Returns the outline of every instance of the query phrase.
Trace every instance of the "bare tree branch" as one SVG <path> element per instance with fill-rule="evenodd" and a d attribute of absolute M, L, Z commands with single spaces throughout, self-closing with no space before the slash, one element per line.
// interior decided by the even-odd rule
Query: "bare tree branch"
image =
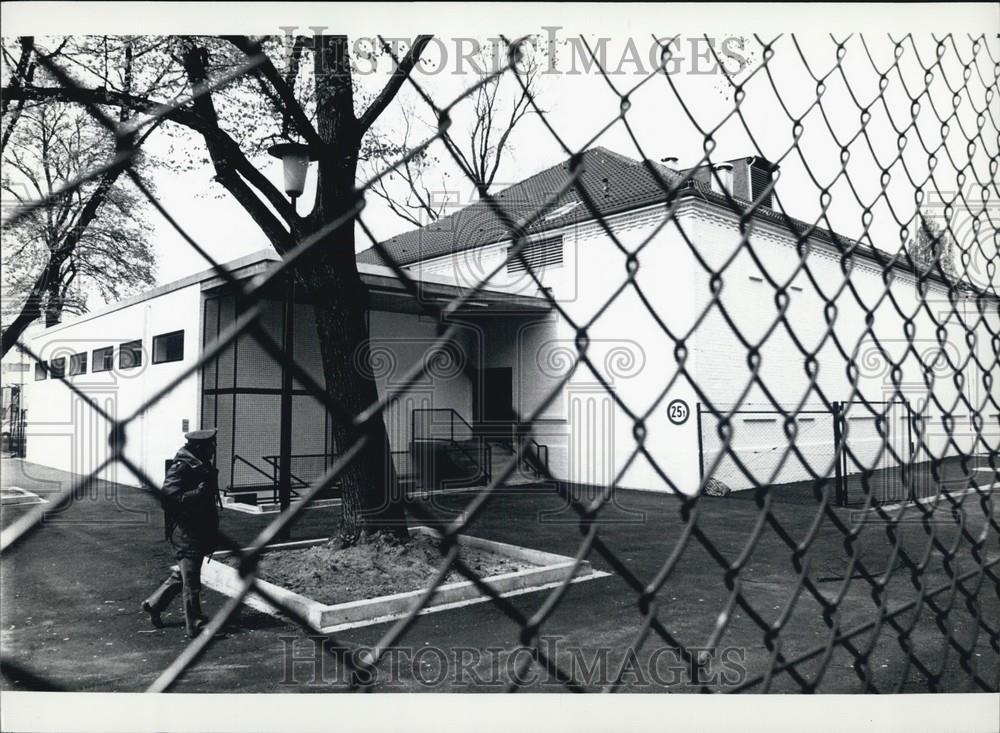
<path fill-rule="evenodd" d="M 367 131 L 384 111 L 395 97 L 410 74 L 424 49 L 433 36 L 427 35 L 420 35 L 415 40 L 408 52 L 399 62 L 388 82 L 359 119 L 359 129 L 361 134 Z"/>
<path fill-rule="evenodd" d="M 30 85 L 33 79 L 35 64 L 30 61 L 34 51 L 34 39 L 30 36 L 19 37 L 19 43 L 21 47 L 21 52 L 10 82 L 13 87 L 21 87 Z M 0 154 L 5 149 L 15 126 L 24 108 L 25 100 L 20 98 L 15 109 L 3 132 L 0 142 Z M 5 93 L 0 98 L 0 114 L 6 114 L 12 98 Z"/>
<path fill-rule="evenodd" d="M 442 142 L 458 166 L 480 192 L 489 190 L 493 185 L 505 154 L 510 150 L 511 137 L 524 118 L 536 110 L 531 98 L 538 96 L 537 83 L 539 63 L 532 61 L 530 66 L 520 71 L 524 78 L 513 96 L 500 92 L 503 76 L 481 72 L 481 80 L 473 97 L 473 118 L 466 138 L 456 140 L 454 134 L 443 135 Z M 382 178 L 368 190 L 383 200 L 391 211 L 409 223 L 419 226 L 438 219 L 447 208 L 447 200 L 437 201 L 430 194 L 426 179 L 433 169 L 429 162 L 425 165 L 405 159 L 394 172 L 405 188 L 405 193 L 395 190 Z M 401 142 L 391 142 L 382 135 L 372 133 L 375 138 L 371 146 L 372 155 L 379 159 L 380 164 L 391 165 L 411 147 L 409 136 L 412 113 L 405 108 L 402 113 L 405 133 Z"/>
<path fill-rule="evenodd" d="M 279 111 L 292 120 L 301 135 L 309 145 L 321 145 L 322 142 L 315 128 L 295 96 L 294 89 L 294 80 L 297 75 L 303 47 L 297 39 L 293 50 L 292 61 L 284 79 L 260 47 L 265 39 L 255 41 L 245 36 L 225 36 L 227 40 L 249 57 L 263 55 L 264 59 L 255 71 L 267 79 L 283 104 Z"/>
<path fill-rule="evenodd" d="M 262 187 L 258 189 L 274 203 L 274 197 L 282 198 L 273 185 L 248 162 L 234 141 L 219 127 L 217 113 L 210 94 L 196 94 L 194 101 L 194 110 L 201 119 L 201 130 L 219 181 L 234 197 L 262 230 L 279 252 L 287 251 L 292 246 L 292 239 L 288 230 L 274 215 L 254 192 L 240 174 L 247 173 L 254 177 Z M 207 82 L 207 53 L 204 48 L 197 47 L 187 50 L 184 56 L 184 64 L 193 89 L 197 90 Z M 280 208 L 291 215 L 290 205 L 281 199 Z"/>

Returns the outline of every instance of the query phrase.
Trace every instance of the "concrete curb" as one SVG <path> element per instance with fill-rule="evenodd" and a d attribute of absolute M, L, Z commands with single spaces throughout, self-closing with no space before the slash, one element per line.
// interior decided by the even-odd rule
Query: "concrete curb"
<path fill-rule="evenodd" d="M 418 590 L 331 605 L 326 605 L 258 578 L 258 583 L 268 592 L 307 618 L 311 624 L 325 632 L 336 631 L 395 620 L 407 614 L 424 590 Z M 480 549 L 534 564 L 539 567 L 484 578 L 484 582 L 504 597 L 556 586 L 571 576 L 574 558 L 566 556 L 460 534 L 458 546 Z M 491 600 L 470 582 L 466 580 L 439 586 L 421 613 L 428 613 Z M 228 596 L 235 596 L 242 584 L 237 569 L 221 562 L 206 561 L 202 569 L 203 584 Z M 273 616 L 282 617 L 280 611 L 256 594 L 251 592 L 244 600 L 245 605 Z M 571 582 L 579 582 L 608 576 L 609 572 L 595 571 L 587 560 L 583 560 Z M 328 537 L 280 544 L 268 547 L 267 552 L 302 548 L 324 544 Z M 440 536 L 436 530 L 423 526 L 410 528 L 412 535 Z M 222 558 L 232 553 L 225 551 L 213 554 L 213 558 Z"/>
<path fill-rule="evenodd" d="M 247 514 L 258 515 L 277 514 L 281 512 L 280 504 L 273 502 L 267 502 L 256 504 L 246 504 L 227 499 L 222 502 L 222 508 Z M 333 507 L 341 505 L 341 499 L 317 499 L 310 503 L 307 509 L 326 508 Z"/>
<path fill-rule="evenodd" d="M 15 506 L 44 503 L 48 503 L 48 500 L 35 493 L 16 486 L 5 487 L 0 490 L 0 505 L 5 506 Z"/>

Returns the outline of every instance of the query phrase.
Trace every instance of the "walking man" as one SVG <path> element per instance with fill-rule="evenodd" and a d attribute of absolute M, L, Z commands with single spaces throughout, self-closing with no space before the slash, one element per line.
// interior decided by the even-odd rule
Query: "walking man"
<path fill-rule="evenodd" d="M 176 454 L 168 469 L 162 490 L 166 537 L 173 547 L 178 566 L 153 594 L 142 603 L 142 609 L 149 614 L 151 623 L 159 629 L 163 624 L 159 616 L 182 590 L 187 637 L 194 638 L 209 620 L 202 610 L 200 600 L 201 586 L 200 573 L 203 559 L 212 553 L 215 547 L 219 521 L 218 472 L 214 465 L 216 442 L 216 429 L 191 431 L 185 434 L 186 443 Z"/>

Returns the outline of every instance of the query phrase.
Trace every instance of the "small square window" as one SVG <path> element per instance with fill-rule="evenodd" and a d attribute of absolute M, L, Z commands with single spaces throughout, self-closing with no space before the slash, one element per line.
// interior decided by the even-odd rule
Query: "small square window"
<path fill-rule="evenodd" d="M 125 369 L 135 368 L 142 365 L 142 344 L 141 339 L 124 343 L 119 347 L 119 369 Z"/>
<path fill-rule="evenodd" d="M 153 340 L 153 363 L 156 364 L 183 360 L 184 356 L 184 331 L 182 330 L 155 336 Z"/>
<path fill-rule="evenodd" d="M 113 347 L 110 346 L 94 350 L 92 356 L 92 370 L 94 373 L 108 371 L 113 368 Z"/>
<path fill-rule="evenodd" d="M 45 361 L 40 361 L 35 363 L 34 372 L 34 377 L 35 381 L 41 381 L 46 379 L 48 375 L 48 363 Z"/>
<path fill-rule="evenodd" d="M 53 358 L 50 362 L 50 373 L 52 378 L 57 379 L 65 378 L 65 371 L 66 361 L 64 357 L 60 357 L 58 358 Z"/>
<path fill-rule="evenodd" d="M 73 376 L 87 373 L 87 358 L 88 354 L 85 352 L 70 355 L 69 368 L 69 376 Z"/>

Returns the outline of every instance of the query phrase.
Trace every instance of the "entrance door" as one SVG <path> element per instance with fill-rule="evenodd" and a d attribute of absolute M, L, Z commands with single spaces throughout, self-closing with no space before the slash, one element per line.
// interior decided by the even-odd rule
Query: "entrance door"
<path fill-rule="evenodd" d="M 503 430 L 506 425 L 508 430 L 513 416 L 513 397 L 512 393 L 513 371 L 511 367 L 479 369 L 479 388 L 474 392 L 473 418 L 477 425 L 490 431 L 497 429 Z"/>

